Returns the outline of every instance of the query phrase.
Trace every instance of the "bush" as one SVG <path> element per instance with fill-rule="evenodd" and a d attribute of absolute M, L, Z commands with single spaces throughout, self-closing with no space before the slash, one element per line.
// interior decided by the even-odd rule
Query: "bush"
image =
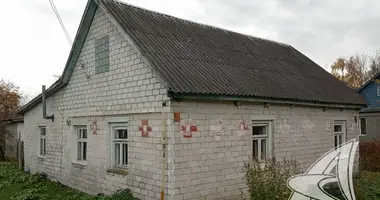
<path fill-rule="evenodd" d="M 246 171 L 244 176 L 248 189 L 249 195 L 251 200 L 281 200 L 288 199 L 292 191 L 287 187 L 287 183 L 288 179 L 292 176 L 300 173 L 299 164 L 294 160 L 290 160 L 276 161 L 273 159 L 269 159 L 263 162 L 258 162 L 254 160 L 247 163 L 246 162 L 244 167 Z"/>
<path fill-rule="evenodd" d="M 380 152 L 380 141 L 370 141 L 372 142 L 368 142 L 360 143 L 359 148 L 360 158 L 360 170 L 380 172 L 380 154 L 376 152 Z"/>

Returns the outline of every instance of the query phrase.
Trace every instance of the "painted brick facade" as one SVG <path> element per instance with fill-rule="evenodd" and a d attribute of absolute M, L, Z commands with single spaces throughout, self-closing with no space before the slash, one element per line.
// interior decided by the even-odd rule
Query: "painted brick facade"
<path fill-rule="evenodd" d="M 24 114 L 24 133 L 21 138 L 25 141 L 25 167 L 32 172 L 45 172 L 52 178 L 77 189 L 94 194 L 99 193 L 112 193 L 119 189 L 130 188 L 136 197 L 143 199 L 159 199 L 161 190 L 163 171 L 164 177 L 166 199 L 214 199 L 238 197 L 240 188 L 244 188 L 242 177 L 242 165 L 252 154 L 252 147 L 249 130 L 243 133 L 238 133 L 237 128 L 242 118 L 249 122 L 253 120 L 272 120 L 274 124 L 274 156 L 279 159 L 290 156 L 295 156 L 305 168 L 333 146 L 333 120 L 346 120 L 348 139 L 357 137 L 359 125 L 353 121 L 358 112 L 350 110 L 329 109 L 325 111 L 316 107 L 295 107 L 272 105 L 266 108 L 263 104 L 243 104 L 238 108 L 231 102 L 203 102 L 170 101 L 163 85 L 135 47 L 118 29 L 102 10 L 98 9 L 96 13 L 72 76 L 67 86 L 46 99 L 48 114 L 54 114 L 55 118 L 54 122 L 42 118 L 42 104 L 37 105 Z M 110 168 L 110 123 L 127 123 L 129 134 L 129 157 L 128 176 L 106 171 Z M 109 34 L 110 52 L 110 64 L 108 72 L 95 74 L 95 40 Z M 87 126 L 88 135 L 87 162 L 76 162 L 76 141 L 75 126 Z M 38 156 L 39 148 L 39 126 L 47 126 L 46 156 Z M 191 139 L 183 138 L 179 127 L 189 120 L 198 127 Z M 217 123 L 222 118 L 225 128 L 221 135 L 215 137 L 209 127 Z M 148 124 L 152 127 L 149 137 L 141 137 L 139 130 L 143 120 L 148 120 Z M 181 112 L 181 122 L 173 122 L 173 112 Z M 96 134 L 91 129 L 94 121 L 97 125 Z M 162 158 L 165 146 L 167 150 L 166 157 Z"/>
<path fill-rule="evenodd" d="M 181 112 L 181 124 L 191 119 L 191 123 L 198 126 L 191 139 L 184 138 L 179 132 L 175 134 L 175 190 L 180 192 L 174 199 L 217 199 L 221 198 L 230 199 L 239 198 L 241 188 L 244 192 L 245 185 L 242 178 L 243 174 L 243 166 L 252 154 L 251 126 L 245 133 L 237 129 L 242 119 L 246 120 L 248 125 L 253 121 L 267 120 L 273 122 L 273 153 L 275 158 L 279 160 L 286 158 L 294 158 L 300 163 L 302 170 L 306 169 L 321 156 L 334 147 L 334 135 L 333 130 L 334 120 L 342 120 L 346 122 L 347 140 L 358 138 L 358 122 L 354 122 L 359 113 L 354 110 L 327 109 L 326 111 L 316 107 L 294 107 L 283 105 L 270 105 L 266 108 L 263 104 L 243 104 L 237 108 L 232 102 L 172 102 L 173 112 Z M 219 125 L 219 119 L 223 119 L 224 129 L 220 135 L 213 135 L 212 126 Z"/>

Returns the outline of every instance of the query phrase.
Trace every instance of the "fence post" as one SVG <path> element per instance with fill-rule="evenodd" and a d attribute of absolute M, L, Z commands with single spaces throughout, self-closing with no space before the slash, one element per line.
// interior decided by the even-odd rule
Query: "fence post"
<path fill-rule="evenodd" d="M 17 165 L 18 169 L 24 171 L 24 142 L 19 140 L 17 144 L 18 150 L 17 150 L 18 152 L 18 156 L 17 154 L 18 160 L 18 161 Z"/>

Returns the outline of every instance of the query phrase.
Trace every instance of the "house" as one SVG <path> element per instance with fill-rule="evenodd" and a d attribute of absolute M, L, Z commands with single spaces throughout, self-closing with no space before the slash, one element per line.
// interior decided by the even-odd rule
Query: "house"
<path fill-rule="evenodd" d="M 359 137 L 358 111 L 366 104 L 365 100 L 345 85 L 290 45 L 284 44 L 192 22 L 147 10 L 113 0 L 89 0 L 64 71 L 59 80 L 27 104 L 21 111 L 24 117 L 25 170 L 32 172 L 44 172 L 51 178 L 71 187 L 90 193 L 112 193 L 119 189 L 130 188 L 135 196 L 142 199 L 160 199 L 162 194 L 167 199 L 232 199 L 240 195 L 240 188 L 246 188 L 242 179 L 244 162 L 253 156 L 261 160 L 270 157 L 279 159 L 295 157 L 304 170 L 324 153 L 345 141 Z"/>
<path fill-rule="evenodd" d="M 373 77 L 368 81 L 360 88 L 356 91 L 369 102 L 367 107 L 360 110 L 360 114 L 361 130 L 360 135 L 361 133 L 360 141 L 365 142 L 376 140 L 380 140 L 380 73 L 379 73 Z"/>

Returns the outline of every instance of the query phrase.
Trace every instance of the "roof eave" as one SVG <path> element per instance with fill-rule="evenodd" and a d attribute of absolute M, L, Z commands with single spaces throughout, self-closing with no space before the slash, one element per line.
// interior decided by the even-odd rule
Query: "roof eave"
<path fill-rule="evenodd" d="M 310 101 L 293 100 L 287 99 L 264 98 L 253 97 L 247 96 L 233 96 L 223 95 L 201 94 L 186 94 L 169 92 L 168 95 L 170 98 L 180 100 L 214 100 L 221 101 L 219 100 L 232 101 L 238 101 L 253 102 L 268 103 L 279 104 L 296 105 L 311 106 L 315 107 L 338 108 L 356 109 L 358 110 L 366 106 L 366 104 L 361 104 L 339 103 L 329 103 Z"/>
<path fill-rule="evenodd" d="M 83 15 L 72 47 L 67 61 L 63 72 L 61 77 L 46 90 L 46 97 L 47 97 L 58 91 L 60 89 L 67 85 L 70 79 L 74 69 L 85 40 L 90 27 L 94 16 L 97 9 L 98 5 L 94 0 L 88 0 L 85 10 Z M 26 104 L 17 114 L 23 114 L 35 106 L 42 101 L 42 95 L 40 94 Z"/>
<path fill-rule="evenodd" d="M 380 72 L 378 73 L 369 80 L 358 89 L 357 90 L 356 92 L 358 93 L 368 85 L 375 79 L 376 79 L 380 76 Z"/>

